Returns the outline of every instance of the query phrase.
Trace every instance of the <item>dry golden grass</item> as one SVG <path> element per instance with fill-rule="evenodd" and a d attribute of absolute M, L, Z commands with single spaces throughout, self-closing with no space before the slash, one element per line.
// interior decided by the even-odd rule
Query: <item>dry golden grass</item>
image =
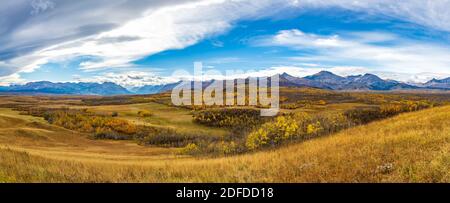
<path fill-rule="evenodd" d="M 283 147 L 278 149 L 231 157 L 215 158 L 202 158 L 182 157 L 163 153 L 150 155 L 142 154 L 129 155 L 119 152 L 103 155 L 97 151 L 87 151 L 97 143 L 91 143 L 84 149 L 72 148 L 64 148 L 60 154 L 52 147 L 30 148 L 26 146 L 12 146 L 0 148 L 0 182 L 450 182 L 450 105 L 412 113 L 404 114 L 393 118 L 346 130 L 337 134 Z M 129 150 L 140 150 L 139 146 L 134 146 Z M 114 142 L 121 146 L 123 142 Z M 115 150 L 123 150 L 120 146 Z"/>
<path fill-rule="evenodd" d="M 115 105 L 89 106 L 78 106 L 75 108 L 86 108 L 93 112 L 100 114 L 111 114 L 111 112 L 118 112 L 118 117 L 140 125 L 144 125 L 174 129 L 181 133 L 194 131 L 199 133 L 206 134 L 226 135 L 229 133 L 227 130 L 218 128 L 212 128 L 197 124 L 193 122 L 191 111 L 187 109 L 169 106 L 152 102 L 147 103 L 137 104 Z M 145 117 L 145 118 L 138 115 L 138 111 L 148 111 L 152 113 L 152 116 Z M 71 106 L 73 109 L 75 106 Z"/>
<path fill-rule="evenodd" d="M 79 154 L 73 157 L 80 157 L 84 154 L 95 156 L 120 155 L 124 155 L 128 156 L 133 155 L 142 156 L 165 155 L 172 155 L 176 150 L 168 148 L 148 147 L 140 146 L 131 141 L 121 141 L 97 140 L 87 139 L 88 135 L 53 125 L 48 124 L 44 119 L 25 115 L 20 115 L 15 111 L 0 108 L 0 146 L 18 149 L 35 150 L 42 152 L 46 152 L 50 154 Z"/>

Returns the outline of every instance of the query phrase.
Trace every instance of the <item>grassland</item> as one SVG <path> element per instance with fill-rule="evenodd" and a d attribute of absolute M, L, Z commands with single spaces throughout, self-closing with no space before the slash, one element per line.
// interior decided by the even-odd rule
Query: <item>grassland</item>
<path fill-rule="evenodd" d="M 113 112 L 118 112 L 118 118 L 122 118 L 132 122 L 136 124 L 153 126 L 156 127 L 168 127 L 176 130 L 180 132 L 196 131 L 200 133 L 209 134 L 226 135 L 228 132 L 224 129 L 214 128 L 210 128 L 197 124 L 192 121 L 192 114 L 190 110 L 182 108 L 171 107 L 158 103 L 151 102 L 147 103 L 123 105 L 113 105 L 91 106 L 78 106 L 78 108 L 85 108 L 90 110 L 98 114 L 107 114 Z M 141 111 L 149 111 L 151 114 L 151 116 L 143 117 L 137 115 Z"/>
<path fill-rule="evenodd" d="M 450 106 L 442 106 L 416 112 L 402 114 L 398 116 L 342 131 L 336 134 L 278 148 L 241 155 L 217 158 L 181 156 L 174 153 L 175 149 L 140 146 L 126 141 L 113 141 L 89 140 L 86 135 L 49 125 L 39 118 L 21 115 L 16 112 L 6 109 L 0 110 L 0 182 L 450 182 Z"/>

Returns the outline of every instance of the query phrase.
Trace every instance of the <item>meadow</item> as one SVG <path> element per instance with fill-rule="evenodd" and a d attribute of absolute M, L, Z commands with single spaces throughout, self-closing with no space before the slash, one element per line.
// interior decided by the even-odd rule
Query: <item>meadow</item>
<path fill-rule="evenodd" d="M 260 119 L 254 116 L 257 107 L 219 107 L 193 106 L 177 107 L 170 105 L 168 94 L 137 96 L 103 97 L 89 96 L 0 96 L 0 182 L 450 182 L 450 94 L 445 92 L 433 93 L 409 92 L 396 93 L 362 92 L 337 92 L 313 89 L 287 88 L 281 91 L 282 109 L 276 118 Z M 84 123 L 93 129 L 67 123 Z M 97 137 L 100 132 L 109 136 Z"/>

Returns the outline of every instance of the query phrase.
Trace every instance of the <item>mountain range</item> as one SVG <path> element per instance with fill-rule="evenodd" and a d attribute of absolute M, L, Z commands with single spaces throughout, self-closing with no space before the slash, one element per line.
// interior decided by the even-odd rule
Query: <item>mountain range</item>
<path fill-rule="evenodd" d="M 0 88 L 0 93 L 29 94 L 54 94 L 77 95 L 116 95 L 131 94 L 133 93 L 121 86 L 111 82 L 99 83 L 82 83 L 84 82 L 76 83 L 56 83 L 45 81 L 38 82 L 31 82 L 24 85 L 14 85 Z"/>
<path fill-rule="evenodd" d="M 301 78 L 292 76 L 285 73 L 281 75 L 280 80 L 280 86 L 289 86 L 300 87 L 298 86 L 312 87 L 324 89 L 337 90 L 380 90 L 378 91 L 387 90 L 410 89 L 416 89 L 423 88 L 392 80 L 384 80 L 375 75 L 371 74 L 360 75 L 344 77 L 339 76 L 327 71 L 322 71 L 318 73 L 310 76 Z"/>
<path fill-rule="evenodd" d="M 322 71 L 314 75 L 303 77 L 297 77 L 284 73 L 280 75 L 280 87 L 309 87 L 333 90 L 369 90 L 378 91 L 401 90 L 425 90 L 429 89 L 438 90 L 450 90 L 450 77 L 441 80 L 433 79 L 425 83 L 419 84 L 409 84 L 393 80 L 384 80 L 377 76 L 372 74 L 357 75 L 344 77 L 336 75 L 327 71 Z M 111 82 L 99 83 L 86 83 L 82 82 L 76 83 L 56 83 L 44 81 L 32 82 L 22 85 L 0 86 L 0 93 L 7 94 L 53 94 L 76 95 L 115 95 L 138 94 L 154 94 L 169 91 L 181 82 L 159 85 L 148 85 L 131 89 L 127 89 L 117 84 Z M 202 86 L 208 86 L 213 81 L 205 81 Z"/>

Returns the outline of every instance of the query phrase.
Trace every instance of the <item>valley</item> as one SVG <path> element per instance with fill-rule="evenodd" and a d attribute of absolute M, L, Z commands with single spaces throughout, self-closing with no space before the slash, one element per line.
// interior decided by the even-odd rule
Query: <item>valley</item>
<path fill-rule="evenodd" d="M 259 107 L 224 107 L 190 106 L 179 107 L 171 106 L 168 94 L 120 96 L 113 97 L 79 96 L 0 96 L 0 182 L 449 182 L 449 162 L 450 124 L 449 93 L 412 92 L 343 92 L 306 88 L 281 88 L 282 108 L 278 117 L 260 121 L 251 115 Z M 85 123 L 82 128 L 68 124 L 76 117 L 78 124 Z M 266 132 L 267 138 L 260 137 L 260 132 Z M 129 125 L 130 134 L 122 129 Z M 88 124 L 96 119 L 98 124 Z M 123 123 L 117 126 L 111 124 L 115 122 Z M 95 129 L 87 130 L 89 125 Z"/>

